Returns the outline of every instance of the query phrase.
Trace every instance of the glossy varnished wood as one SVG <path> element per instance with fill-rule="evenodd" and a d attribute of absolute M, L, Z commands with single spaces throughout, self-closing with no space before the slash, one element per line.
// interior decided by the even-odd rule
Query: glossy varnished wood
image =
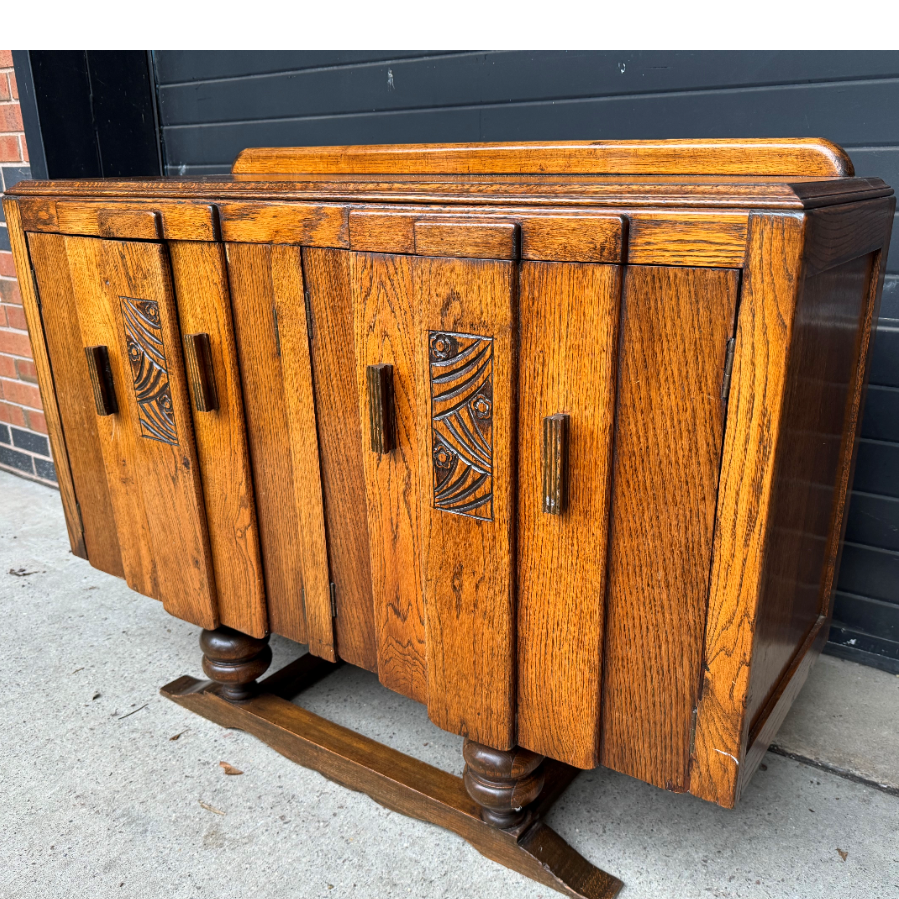
<path fill-rule="evenodd" d="M 515 452 L 517 321 L 517 272 L 513 262 L 416 258 L 413 263 L 413 277 L 418 316 L 418 393 L 421 398 L 418 428 L 420 469 L 423 584 L 426 614 L 429 717 L 439 726 L 502 750 L 514 745 L 514 606 L 513 533 L 515 513 L 514 478 Z M 434 436 L 435 397 L 444 389 L 431 378 L 432 361 L 447 355 L 447 340 L 467 343 L 471 334 L 485 344 L 477 353 L 493 352 L 490 373 L 481 366 L 482 378 L 490 376 L 492 398 L 489 410 L 491 426 L 490 501 L 467 513 L 435 508 L 438 467 L 444 464 Z"/>
<path fill-rule="evenodd" d="M 293 552 L 299 551 L 303 576 L 303 598 L 306 622 L 306 640 L 312 652 L 330 661 L 337 659 L 333 618 L 335 610 L 332 606 L 332 574 L 329 565 L 318 440 L 318 418 L 316 414 L 310 346 L 310 325 L 307 315 L 301 251 L 298 247 L 278 246 L 271 248 L 271 271 L 277 344 L 281 362 L 289 452 L 292 459 L 294 498 L 303 542 Z"/>
<path fill-rule="evenodd" d="M 372 671 L 377 671 L 378 660 L 374 605 L 373 601 L 365 479 L 363 464 L 363 430 L 360 416 L 350 252 L 308 248 L 303 250 L 303 267 L 311 319 L 311 352 L 321 463 L 321 481 L 324 497 L 330 567 L 337 611 L 335 623 L 339 655 L 344 660 Z"/>
<path fill-rule="evenodd" d="M 449 222 L 418 220 L 414 227 L 415 252 L 422 256 L 461 257 L 497 259 L 516 259 L 520 251 L 520 227 L 515 223 L 483 223 L 461 221 Z"/>
<path fill-rule="evenodd" d="M 405 815 L 442 826 L 458 834 L 483 855 L 565 895 L 587 899 L 613 899 L 622 887 L 621 881 L 590 864 L 542 821 L 542 817 L 569 784 L 574 772 L 566 766 L 550 762 L 543 771 L 544 791 L 533 806 L 526 827 L 503 830 L 481 819 L 481 807 L 469 795 L 462 780 L 325 719 L 283 699 L 277 693 L 298 694 L 305 685 L 302 681 L 285 686 L 277 673 L 261 683 L 259 694 L 241 702 L 228 702 L 215 685 L 184 676 L 162 688 L 162 695 L 187 709 L 226 727 L 238 728 L 256 736 L 284 756 L 355 790 L 362 790 L 381 805 Z M 310 684 L 322 676 L 320 669 L 303 665 L 297 667 Z"/>
<path fill-rule="evenodd" d="M 161 244 L 145 242 L 106 241 L 102 243 L 102 268 L 107 299 L 116 322 L 118 348 L 125 370 L 125 359 L 131 360 L 124 380 L 117 385 L 122 405 L 117 426 L 133 430 L 134 467 L 140 480 L 149 529 L 150 549 L 156 564 L 159 596 L 168 612 L 209 629 L 219 625 L 215 578 L 182 353 L 178 314 L 167 255 Z M 134 360 L 135 343 L 126 321 L 126 306 L 154 302 L 159 324 L 158 333 L 163 351 L 174 433 L 166 439 L 153 435 L 145 422 L 149 415 L 140 408 L 138 384 Z"/>
<path fill-rule="evenodd" d="M 20 204 L 14 200 L 6 198 L 3 203 L 23 304 L 47 427 L 49 440 L 54 459 L 70 547 L 75 555 L 87 559 L 82 520 L 78 505 L 67 449 L 46 338 L 41 317 L 39 295 L 31 268 L 27 240 L 23 228 Z"/>
<path fill-rule="evenodd" d="M 138 437 L 127 421 L 128 407 L 124 407 L 119 415 L 94 417 L 125 579 L 131 588 L 147 596 L 160 597 L 156 561 L 152 548 L 150 526 L 139 473 L 136 444 Z M 71 301 L 77 315 L 83 346 L 101 345 L 107 347 L 113 382 L 123 404 L 127 401 L 124 391 L 131 382 L 131 372 L 123 348 L 114 308 L 107 297 L 103 242 L 97 238 L 63 237 L 71 280 Z"/>
<path fill-rule="evenodd" d="M 306 643 L 307 635 L 303 597 L 302 548 L 304 544 L 297 506 L 292 458 L 288 449 L 288 426 L 279 341 L 275 318 L 275 298 L 272 280 L 271 248 L 265 245 L 227 244 L 228 269 L 237 354 L 239 364 L 260 541 L 265 579 L 269 626 L 271 630 L 299 642 Z"/>
<path fill-rule="evenodd" d="M 207 385 L 200 395 L 203 408 L 198 405 L 194 381 L 190 381 L 191 405 L 215 575 L 221 623 L 256 637 L 263 637 L 268 631 L 263 570 L 250 462 L 225 256 L 222 245 L 195 241 L 171 241 L 169 245 L 181 332 L 184 336 L 187 372 L 190 376 L 191 341 L 189 335 L 199 333 L 195 341 L 206 349 L 193 350 L 196 366 L 203 369 L 194 377 Z"/>
<path fill-rule="evenodd" d="M 104 571 L 120 576 L 124 573 L 97 427 L 95 405 L 91 400 L 92 385 L 86 360 L 78 313 L 72 301 L 72 286 L 64 237 L 57 235 L 32 234 L 29 238 L 29 248 L 42 303 L 41 312 L 47 348 L 55 375 L 58 414 L 68 435 L 66 447 L 71 476 L 80 508 L 84 547 L 91 564 Z"/>
<path fill-rule="evenodd" d="M 739 280 L 737 271 L 631 266 L 625 278 L 621 320 L 621 340 L 606 621 L 601 764 L 670 790 L 687 791 L 692 715 L 700 685 L 707 595 L 725 408 L 721 395 L 727 343 L 732 334 Z"/>
<path fill-rule="evenodd" d="M 330 247 L 347 247 L 349 242 L 348 211 L 346 207 L 329 205 L 254 203 L 226 203 L 218 205 L 223 239 L 232 242 L 286 243 Z"/>
<path fill-rule="evenodd" d="M 752 650 L 752 638 L 764 560 L 766 526 L 770 511 L 778 440 L 781 431 L 784 395 L 805 228 L 804 217 L 788 215 L 755 215 L 750 222 L 748 266 L 744 275 L 728 410 L 728 424 L 722 458 L 705 641 L 703 683 L 696 716 L 695 746 L 690 769 L 690 792 L 728 807 L 734 805 L 742 753 L 742 737 Z"/>
<path fill-rule="evenodd" d="M 518 441 L 518 741 L 523 746 L 585 769 L 598 764 L 602 679 L 604 606 L 619 309 L 622 272 L 618 266 L 529 262 L 521 264 L 521 327 Z M 544 499 L 544 417 L 564 413 L 568 420 L 568 503 L 562 514 L 547 514 Z"/>
<path fill-rule="evenodd" d="M 584 174 L 595 173 L 640 174 L 821 175 L 853 175 L 852 164 L 844 150 L 822 139 L 751 140 L 588 141 L 557 143 L 430 144 L 294 148 L 254 148 L 241 151 L 231 170 L 236 174 L 319 173 L 368 174 L 372 173 L 447 174 Z"/>
<path fill-rule="evenodd" d="M 382 684 L 424 703 L 427 696 L 425 621 L 420 548 L 420 500 L 417 429 L 420 398 L 417 392 L 417 305 L 415 301 L 411 259 L 402 255 L 353 254 L 352 264 L 355 347 L 361 422 L 367 423 L 370 413 L 366 406 L 365 380 L 370 365 L 391 366 L 393 437 L 391 452 L 378 455 L 370 445 L 362 452 L 369 529 L 372 589 L 377 635 L 378 673 Z"/>

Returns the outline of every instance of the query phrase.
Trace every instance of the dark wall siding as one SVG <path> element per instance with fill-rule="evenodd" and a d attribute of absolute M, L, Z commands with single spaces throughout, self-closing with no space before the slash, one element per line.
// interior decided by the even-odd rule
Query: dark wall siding
<path fill-rule="evenodd" d="M 167 173 L 191 175 L 226 173 L 238 152 L 247 146 L 270 146 L 470 141 L 824 136 L 850 151 L 858 175 L 877 176 L 899 188 L 899 52 L 633 52 L 627 51 L 531 52 L 327 51 L 230 52 L 154 51 L 159 111 Z M 837 597 L 835 639 L 850 644 L 859 630 L 881 624 L 867 645 L 899 652 L 899 253 L 889 259 L 857 468 Z"/>

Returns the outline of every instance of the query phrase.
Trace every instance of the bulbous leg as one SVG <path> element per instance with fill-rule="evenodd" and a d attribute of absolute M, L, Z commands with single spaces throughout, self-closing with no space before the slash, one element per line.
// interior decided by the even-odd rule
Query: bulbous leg
<path fill-rule="evenodd" d="M 267 669 L 272 662 L 272 651 L 268 644 L 269 638 L 259 639 L 241 633 L 228 627 L 222 626 L 215 630 L 203 630 L 200 636 L 200 645 L 203 652 L 203 670 L 210 679 L 221 686 L 220 695 L 229 702 L 241 702 L 251 698 L 255 693 L 256 681 Z"/>
<path fill-rule="evenodd" d="M 528 815 L 528 807 L 540 794 L 544 785 L 544 773 L 541 767 L 544 757 L 525 749 L 517 747 L 507 751 L 497 750 L 467 739 L 462 749 L 466 764 L 463 779 L 467 792 L 481 808 L 481 816 L 484 821 L 500 829 L 511 829 L 523 823 Z"/>

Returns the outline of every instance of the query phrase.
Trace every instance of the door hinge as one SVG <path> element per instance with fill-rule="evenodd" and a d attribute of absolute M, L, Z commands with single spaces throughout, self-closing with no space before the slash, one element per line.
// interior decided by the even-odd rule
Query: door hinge
<path fill-rule="evenodd" d="M 336 584 L 332 581 L 329 586 L 330 588 L 330 598 L 331 610 L 332 618 L 336 618 L 338 614 L 337 608 L 336 591 Z"/>
<path fill-rule="evenodd" d="M 735 337 L 731 337 L 727 342 L 724 369 L 724 376 L 722 385 L 721 398 L 724 403 L 727 403 L 731 383 L 735 349 Z"/>
<path fill-rule="evenodd" d="M 307 288 L 304 292 L 304 299 L 306 312 L 307 328 L 308 338 L 310 342 L 314 339 L 314 325 L 310 294 Z"/>
<path fill-rule="evenodd" d="M 279 325 L 277 308 L 273 303 L 272 310 L 274 332 L 276 347 L 277 356 L 282 357 Z"/>

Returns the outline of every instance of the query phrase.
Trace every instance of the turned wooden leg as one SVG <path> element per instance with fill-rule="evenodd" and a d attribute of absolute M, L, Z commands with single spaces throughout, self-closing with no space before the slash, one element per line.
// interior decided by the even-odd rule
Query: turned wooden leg
<path fill-rule="evenodd" d="M 470 740 L 465 739 L 463 753 L 466 763 L 463 779 L 466 790 L 480 807 L 482 821 L 504 830 L 514 828 L 524 823 L 529 813 L 527 808 L 540 794 L 544 785 L 543 756 L 519 747 L 507 751 L 497 750 Z"/>
<path fill-rule="evenodd" d="M 255 695 L 256 679 L 266 671 L 272 660 L 272 651 L 268 644 L 269 638 L 259 639 L 241 633 L 228 627 L 222 626 L 215 630 L 203 630 L 200 637 L 200 645 L 203 652 L 203 669 L 206 675 L 221 687 L 220 696 L 231 702 L 243 702 Z"/>

